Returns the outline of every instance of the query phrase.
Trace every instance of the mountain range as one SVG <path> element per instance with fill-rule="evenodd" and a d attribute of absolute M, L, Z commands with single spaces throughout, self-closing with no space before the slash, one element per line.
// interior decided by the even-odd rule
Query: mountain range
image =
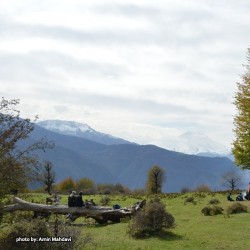
<path fill-rule="evenodd" d="M 55 145 L 54 149 L 39 153 L 41 158 L 52 162 L 56 175 L 58 181 L 70 176 L 76 179 L 87 177 L 94 180 L 97 183 L 120 183 L 131 188 L 143 188 L 146 182 L 148 169 L 154 165 L 158 165 L 166 170 L 166 181 L 163 188 L 163 192 L 179 192 L 184 186 L 192 189 L 204 183 L 214 189 L 221 189 L 222 187 L 220 182 L 223 174 L 232 171 L 242 175 L 242 171 L 237 168 L 232 161 L 224 157 L 208 157 L 186 154 L 169 150 L 152 145 L 141 145 L 128 142 L 128 141 L 98 132 L 88 126 L 89 125 L 65 121 L 45 121 L 35 124 L 35 129 L 30 135 L 29 140 L 34 141 L 43 137 L 54 141 Z M 88 136 L 92 133 L 92 137 Z"/>

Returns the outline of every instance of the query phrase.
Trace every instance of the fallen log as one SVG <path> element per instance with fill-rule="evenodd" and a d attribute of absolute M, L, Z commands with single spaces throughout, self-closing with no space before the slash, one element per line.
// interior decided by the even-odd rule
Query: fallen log
<path fill-rule="evenodd" d="M 116 222 L 120 222 L 121 218 L 129 217 L 138 210 L 144 206 L 145 201 L 138 202 L 136 205 L 129 207 L 131 208 L 126 208 L 114 209 L 110 207 L 97 206 L 83 207 L 68 207 L 68 205 L 49 205 L 33 203 L 25 201 L 17 197 L 14 197 L 15 204 L 5 206 L 3 209 L 3 212 L 10 212 L 19 210 L 22 211 L 33 211 L 34 213 L 55 214 L 69 214 L 75 219 L 81 216 L 94 219 L 101 224 L 106 223 L 109 221 Z"/>

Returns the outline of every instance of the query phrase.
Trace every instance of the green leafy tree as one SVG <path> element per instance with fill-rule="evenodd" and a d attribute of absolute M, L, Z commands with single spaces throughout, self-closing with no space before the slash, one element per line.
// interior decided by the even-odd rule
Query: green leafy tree
<path fill-rule="evenodd" d="M 148 172 L 148 175 L 146 187 L 148 193 L 155 194 L 161 193 L 163 185 L 165 181 L 165 170 L 158 166 L 154 166 L 150 168 Z"/>
<path fill-rule="evenodd" d="M 32 180 L 38 176 L 40 164 L 38 156 L 36 154 L 37 150 L 43 150 L 53 147 L 53 143 L 47 141 L 43 139 L 29 145 L 26 140 L 34 129 L 34 123 L 28 118 L 24 119 L 20 117 L 20 112 L 17 108 L 20 100 L 7 100 L 3 98 L 0 102 L 0 201 L 5 195 L 10 193 L 14 189 L 22 189 Z M 24 142 L 21 147 L 20 142 Z"/>
<path fill-rule="evenodd" d="M 58 187 L 59 190 L 63 192 L 64 191 L 69 191 L 75 189 L 76 187 L 75 181 L 70 177 L 69 177 L 65 179 L 59 183 L 57 187 Z"/>
<path fill-rule="evenodd" d="M 90 189 L 94 187 L 95 185 L 94 181 L 88 178 L 82 178 L 78 180 L 75 185 L 77 190 L 81 190 Z"/>
<path fill-rule="evenodd" d="M 242 81 L 239 83 L 237 83 L 238 90 L 236 94 L 234 103 L 238 111 L 234 119 L 235 129 L 234 130 L 236 138 L 233 143 L 233 149 L 232 151 L 235 157 L 235 161 L 237 165 L 244 169 L 250 169 L 250 47 L 247 54 L 247 59 L 248 65 L 246 65 L 246 72 L 242 76 Z"/>
<path fill-rule="evenodd" d="M 53 166 L 51 162 L 49 161 L 45 161 L 43 173 L 43 177 L 42 182 L 43 182 L 45 186 L 45 190 L 51 195 L 52 190 L 52 186 L 55 182 L 55 172 L 53 170 Z"/>

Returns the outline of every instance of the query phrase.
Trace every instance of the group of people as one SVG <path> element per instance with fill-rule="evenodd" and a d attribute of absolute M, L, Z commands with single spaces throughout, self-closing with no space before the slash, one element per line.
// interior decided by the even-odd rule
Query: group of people
<path fill-rule="evenodd" d="M 246 199 L 246 200 L 250 200 L 250 182 L 249 184 L 246 192 L 244 195 L 241 191 L 236 197 L 236 201 L 242 201 Z M 229 193 L 227 197 L 227 200 L 230 201 L 234 201 L 234 199 L 232 197 L 232 193 Z"/>
<path fill-rule="evenodd" d="M 91 206 L 96 206 L 96 204 L 93 200 L 92 198 L 89 202 L 87 199 L 84 203 L 82 196 L 83 196 L 83 192 L 81 190 L 77 195 L 76 191 L 71 191 L 71 193 L 68 198 L 68 206 L 71 207 L 85 207 L 87 208 Z"/>
<path fill-rule="evenodd" d="M 85 206 L 85 204 L 82 198 L 83 192 L 79 192 L 77 195 L 76 191 L 72 191 L 68 198 L 68 206 L 71 207 L 81 207 Z"/>

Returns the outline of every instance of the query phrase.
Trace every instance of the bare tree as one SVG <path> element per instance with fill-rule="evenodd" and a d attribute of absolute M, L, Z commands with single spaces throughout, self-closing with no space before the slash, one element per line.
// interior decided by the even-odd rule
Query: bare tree
<path fill-rule="evenodd" d="M 243 183 L 242 184 L 242 179 L 240 175 L 233 171 L 229 172 L 227 172 L 227 173 L 223 175 L 221 181 L 224 186 L 228 189 L 232 191 L 233 191 L 240 188 L 241 187 Z"/>

